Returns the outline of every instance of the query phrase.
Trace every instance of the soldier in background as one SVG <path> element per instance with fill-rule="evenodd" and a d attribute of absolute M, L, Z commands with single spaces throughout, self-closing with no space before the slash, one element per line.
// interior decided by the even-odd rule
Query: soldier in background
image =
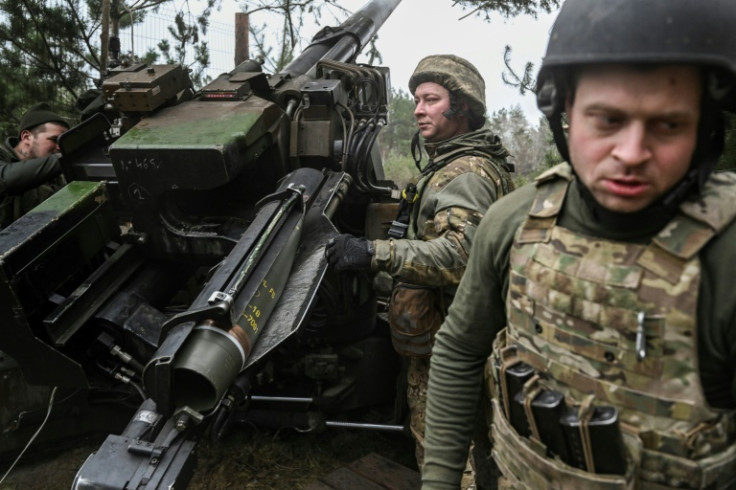
<path fill-rule="evenodd" d="M 424 411 L 429 360 L 434 335 L 446 313 L 465 268 L 476 228 L 489 205 L 514 189 L 506 164 L 508 153 L 497 136 L 485 127 L 485 83 L 476 68 L 466 60 L 453 55 L 432 55 L 421 60 L 408 83 L 416 105 L 414 113 L 419 127 L 412 144 L 412 151 L 421 174 L 418 185 L 409 184 L 403 192 L 399 215 L 390 230 L 388 239 L 371 241 L 349 235 L 340 235 L 328 244 L 326 252 L 330 264 L 338 270 L 365 270 L 388 273 L 395 280 L 389 308 L 389 320 L 394 348 L 408 359 L 408 396 L 412 432 L 417 441 L 417 460 L 421 468 L 423 456 Z M 420 163 L 419 134 L 430 161 L 422 168 Z"/>
<path fill-rule="evenodd" d="M 494 460 L 502 474 L 501 488 L 597 489 L 652 488 L 736 488 L 736 296 L 732 281 L 736 265 L 736 174 L 712 173 L 724 144 L 723 110 L 736 110 L 736 53 L 733 33 L 736 11 L 732 0 L 714 0 L 706 5 L 688 0 L 566 0 L 556 20 L 538 78 L 537 104 L 547 117 L 565 163 L 550 170 L 490 208 L 479 227 L 466 271 L 447 317 L 436 337 L 429 380 L 423 485 L 425 489 L 457 489 L 460 482 L 476 413 L 483 397 L 477 383 L 486 376 L 493 409 L 491 434 Z"/>
<path fill-rule="evenodd" d="M 69 128 L 69 123 L 51 110 L 48 104 L 40 103 L 30 108 L 21 118 L 18 137 L 8 137 L 0 148 L 0 228 L 4 228 L 43 201 L 64 185 L 59 158 L 58 137 Z"/>

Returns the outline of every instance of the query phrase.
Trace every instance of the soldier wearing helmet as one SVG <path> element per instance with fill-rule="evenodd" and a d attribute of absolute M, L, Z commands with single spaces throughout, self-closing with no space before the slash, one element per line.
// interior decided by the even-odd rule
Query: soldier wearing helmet
<path fill-rule="evenodd" d="M 433 336 L 443 317 L 464 271 L 476 227 L 489 205 L 512 190 L 513 184 L 507 169 L 507 152 L 497 136 L 485 127 L 485 83 L 477 69 L 466 60 L 454 55 L 432 55 L 420 60 L 408 84 L 416 104 L 414 113 L 419 128 L 411 148 L 421 174 L 417 185 L 411 184 L 404 190 L 399 212 L 386 240 L 371 241 L 349 235 L 340 235 L 328 244 L 326 252 L 330 264 L 338 270 L 367 270 L 391 274 L 395 285 L 390 302 L 389 317 L 394 345 L 399 353 L 408 358 L 409 400 L 412 430 L 418 441 L 417 456 L 421 465 L 427 371 Z M 423 168 L 420 164 L 419 135 L 430 160 Z"/>
<path fill-rule="evenodd" d="M 500 488 L 604 489 L 736 488 L 736 296 L 731 277 L 736 269 L 736 174 L 712 172 L 724 144 L 723 111 L 735 111 L 736 59 L 732 29 L 736 22 L 736 11 L 731 0 L 713 0 L 705 4 L 688 0 L 566 0 L 556 20 L 538 78 L 537 103 L 550 122 L 558 148 L 568 162 L 551 169 L 490 208 L 478 228 L 468 265 L 449 313 L 436 336 L 429 379 L 423 489 L 458 488 L 476 411 L 486 400 L 476 384 L 484 376 L 491 409 L 489 435 Z"/>
<path fill-rule="evenodd" d="M 0 148 L 0 229 L 8 225 L 50 196 L 63 185 L 62 169 L 59 160 L 58 137 L 69 128 L 69 123 L 52 111 L 47 103 L 33 105 L 21 118 L 18 137 L 8 137 Z"/>

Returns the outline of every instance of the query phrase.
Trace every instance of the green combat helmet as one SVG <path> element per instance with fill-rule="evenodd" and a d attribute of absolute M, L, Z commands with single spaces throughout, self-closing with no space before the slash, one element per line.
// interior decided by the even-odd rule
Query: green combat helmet
<path fill-rule="evenodd" d="M 463 58 L 453 55 L 431 55 L 420 60 L 409 81 L 409 88 L 412 95 L 420 84 L 427 82 L 433 82 L 445 87 L 449 92 L 457 94 L 467 99 L 471 114 L 481 120 L 485 117 L 486 108 L 485 99 L 485 85 L 484 80 L 475 66 Z"/>
<path fill-rule="evenodd" d="M 549 121 L 558 150 L 565 160 L 569 158 L 562 120 L 566 96 L 573 87 L 576 71 L 582 67 L 601 63 L 650 64 L 688 64 L 702 67 L 705 90 L 699 127 L 698 145 L 693 161 L 693 167 L 681 186 L 673 191 L 683 196 L 691 185 L 703 186 L 721 154 L 724 138 L 722 110 L 736 112 L 736 51 L 733 47 L 733 27 L 736 23 L 736 11 L 732 0 L 713 0 L 704 7 L 702 3 L 688 0 L 657 0 L 642 2 L 638 0 L 567 0 L 560 11 L 551 32 L 549 43 L 537 79 L 537 105 Z M 675 203 L 682 198 L 675 196 L 667 199 Z"/>

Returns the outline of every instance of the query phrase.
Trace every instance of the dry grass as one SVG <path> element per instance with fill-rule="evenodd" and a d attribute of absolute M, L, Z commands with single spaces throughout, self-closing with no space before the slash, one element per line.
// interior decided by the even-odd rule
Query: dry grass
<path fill-rule="evenodd" d="M 237 433 L 229 440 L 217 445 L 204 445 L 200 453 L 200 465 L 190 487 L 194 490 L 241 489 L 273 490 L 302 488 L 317 478 L 372 452 L 380 454 L 405 466 L 415 468 L 413 442 L 405 436 L 362 431 L 332 430 L 317 434 L 271 433 L 259 432 L 251 434 Z"/>
<path fill-rule="evenodd" d="M 300 489 L 315 480 L 372 452 L 377 453 L 409 468 L 416 469 L 413 440 L 404 435 L 352 430 L 335 429 L 320 433 L 300 434 L 291 431 L 273 432 L 256 431 L 250 432 L 238 431 L 217 445 L 204 440 L 199 447 L 199 462 L 189 490 L 247 489 L 270 490 Z M 54 490 L 69 489 L 79 466 L 83 463 L 89 453 L 97 449 L 99 441 L 91 441 L 61 455 L 31 462 L 27 461 L 15 470 L 4 484 L 0 486 L 0 490 L 43 489 Z M 3 474 L 7 466 L 1 466 Z"/>

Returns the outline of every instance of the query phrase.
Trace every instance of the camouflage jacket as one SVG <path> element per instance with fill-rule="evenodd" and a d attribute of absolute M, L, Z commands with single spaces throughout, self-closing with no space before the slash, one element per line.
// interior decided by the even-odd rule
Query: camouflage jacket
<path fill-rule="evenodd" d="M 426 147 L 430 160 L 417 186 L 418 198 L 412 210 L 406 239 L 376 240 L 372 268 L 375 272 L 386 271 L 396 280 L 428 286 L 456 286 L 464 272 L 475 231 L 487 208 L 495 201 L 513 189 L 513 184 L 504 164 L 508 153 L 497 136 L 486 129 L 481 129 Z"/>
<path fill-rule="evenodd" d="M 509 257 L 515 234 L 525 219 L 536 194 L 536 184 L 528 184 L 492 206 L 479 226 L 467 269 L 445 321 L 436 336 L 433 349 L 427 408 L 427 431 L 425 441 L 425 464 L 422 478 L 425 489 L 457 488 L 466 462 L 468 444 L 472 436 L 474 415 L 481 400 L 480 386 L 484 373 L 484 364 L 490 353 L 495 336 L 507 323 L 505 304 L 510 282 Z M 736 224 L 732 223 L 700 251 L 701 274 L 696 311 L 698 360 L 697 364 L 705 398 L 711 407 L 722 409 L 736 409 L 736 365 L 733 360 L 736 349 L 736 294 L 731 277 L 736 267 L 736 254 L 732 245 L 736 242 Z M 647 244 L 667 223 L 634 223 L 626 230 L 611 231 L 598 224 L 579 192 L 578 183 L 575 179 L 569 187 L 557 221 L 560 226 L 580 235 L 628 243 Z M 722 180 L 721 185 L 734 186 Z"/>
<path fill-rule="evenodd" d="M 0 228 L 4 228 L 43 201 L 60 188 L 64 183 L 64 178 L 60 176 L 61 168 L 58 156 L 54 155 L 21 161 L 13 150 L 18 141 L 14 138 L 6 138 L 4 145 L 0 145 Z"/>

